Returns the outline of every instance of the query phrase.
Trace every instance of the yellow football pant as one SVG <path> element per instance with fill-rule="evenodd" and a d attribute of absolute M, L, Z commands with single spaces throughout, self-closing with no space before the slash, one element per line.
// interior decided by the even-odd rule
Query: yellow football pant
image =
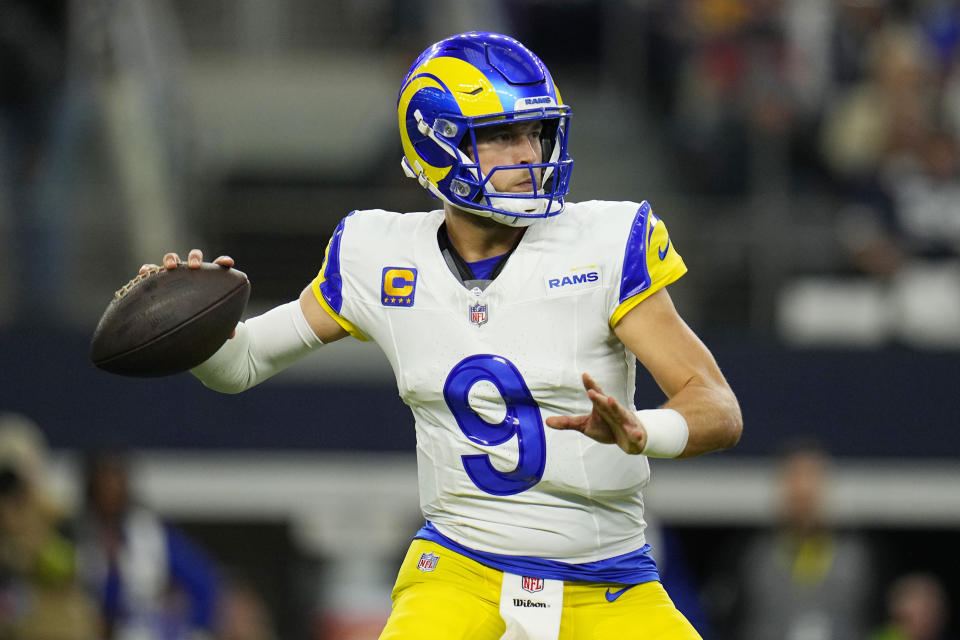
<path fill-rule="evenodd" d="M 414 540 L 403 562 L 392 595 L 393 605 L 391 614 L 380 640 L 499 640 L 505 630 L 505 624 L 500 615 L 501 571 L 487 567 L 430 541 Z M 617 591 L 625 585 L 565 582 L 559 640 L 701 640 L 700 636 L 674 605 L 659 582 L 649 582 L 628 589 L 612 603 L 605 598 L 606 589 Z M 418 560 L 427 552 L 440 556 L 435 568 L 429 571 L 418 570 Z"/>

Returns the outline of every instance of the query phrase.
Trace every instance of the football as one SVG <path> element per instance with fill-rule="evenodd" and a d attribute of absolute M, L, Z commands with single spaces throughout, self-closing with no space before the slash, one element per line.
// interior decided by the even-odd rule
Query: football
<path fill-rule="evenodd" d="M 190 269 L 184 263 L 173 269 L 154 267 L 133 279 L 117 292 L 103 314 L 93 335 L 90 347 L 90 359 L 100 369 L 120 375 L 144 377 L 165 376 L 185 371 L 205 361 L 228 339 L 239 321 L 249 299 L 250 283 L 244 272 L 210 263 L 203 263 L 199 269 Z"/>

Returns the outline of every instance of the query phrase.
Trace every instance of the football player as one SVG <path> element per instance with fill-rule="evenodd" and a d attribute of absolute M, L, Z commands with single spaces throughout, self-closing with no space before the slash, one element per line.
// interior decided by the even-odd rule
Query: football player
<path fill-rule="evenodd" d="M 647 202 L 566 202 L 573 162 L 567 151 L 572 115 L 542 61 L 517 40 L 499 34 L 473 31 L 448 38 L 423 51 L 404 78 L 397 98 L 404 172 L 443 202 L 440 210 L 402 214 L 383 210 L 355 211 L 341 221 L 328 245 L 319 274 L 297 299 L 238 325 L 234 338 L 193 372 L 206 386 L 228 394 L 245 390 L 329 342 L 349 336 L 378 343 L 393 367 L 402 399 L 412 410 L 416 429 L 420 501 L 426 523 L 414 537 L 393 591 L 393 611 L 381 638 L 683 639 L 700 637 L 665 594 L 644 536 L 642 489 L 649 479 L 648 457 L 689 457 L 734 446 L 743 428 L 738 403 L 709 351 L 678 315 L 665 288 L 687 271 L 664 224 Z M 637 411 L 633 405 L 637 360 L 652 374 L 668 399 L 662 407 Z M 187 264 L 198 267 L 203 254 L 193 249 Z M 173 268 L 180 260 L 171 252 L 162 263 Z"/>

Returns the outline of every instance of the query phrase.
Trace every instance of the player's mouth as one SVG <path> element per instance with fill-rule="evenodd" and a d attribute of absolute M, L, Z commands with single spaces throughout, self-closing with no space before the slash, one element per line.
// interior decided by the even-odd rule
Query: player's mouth
<path fill-rule="evenodd" d="M 514 184 L 511 190 L 515 192 L 533 192 L 535 189 L 535 184 L 533 178 L 528 177 Z"/>

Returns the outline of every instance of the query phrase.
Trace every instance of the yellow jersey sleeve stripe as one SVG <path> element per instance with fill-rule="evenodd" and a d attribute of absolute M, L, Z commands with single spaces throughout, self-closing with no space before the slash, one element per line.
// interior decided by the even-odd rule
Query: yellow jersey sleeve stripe
<path fill-rule="evenodd" d="M 334 310 L 324 297 L 320 289 L 321 277 L 323 273 L 321 269 L 321 273 L 311 284 L 311 289 L 318 302 L 323 308 L 340 326 L 354 337 L 362 341 L 369 341 L 368 337 L 353 324 Z"/>
<path fill-rule="evenodd" d="M 611 329 L 615 327 L 624 316 L 641 302 L 657 291 L 674 282 L 687 273 L 687 268 L 682 260 L 677 259 L 670 269 L 660 274 L 657 280 L 652 283 L 648 288 L 629 298 L 620 303 L 614 311 L 609 321 Z"/>

